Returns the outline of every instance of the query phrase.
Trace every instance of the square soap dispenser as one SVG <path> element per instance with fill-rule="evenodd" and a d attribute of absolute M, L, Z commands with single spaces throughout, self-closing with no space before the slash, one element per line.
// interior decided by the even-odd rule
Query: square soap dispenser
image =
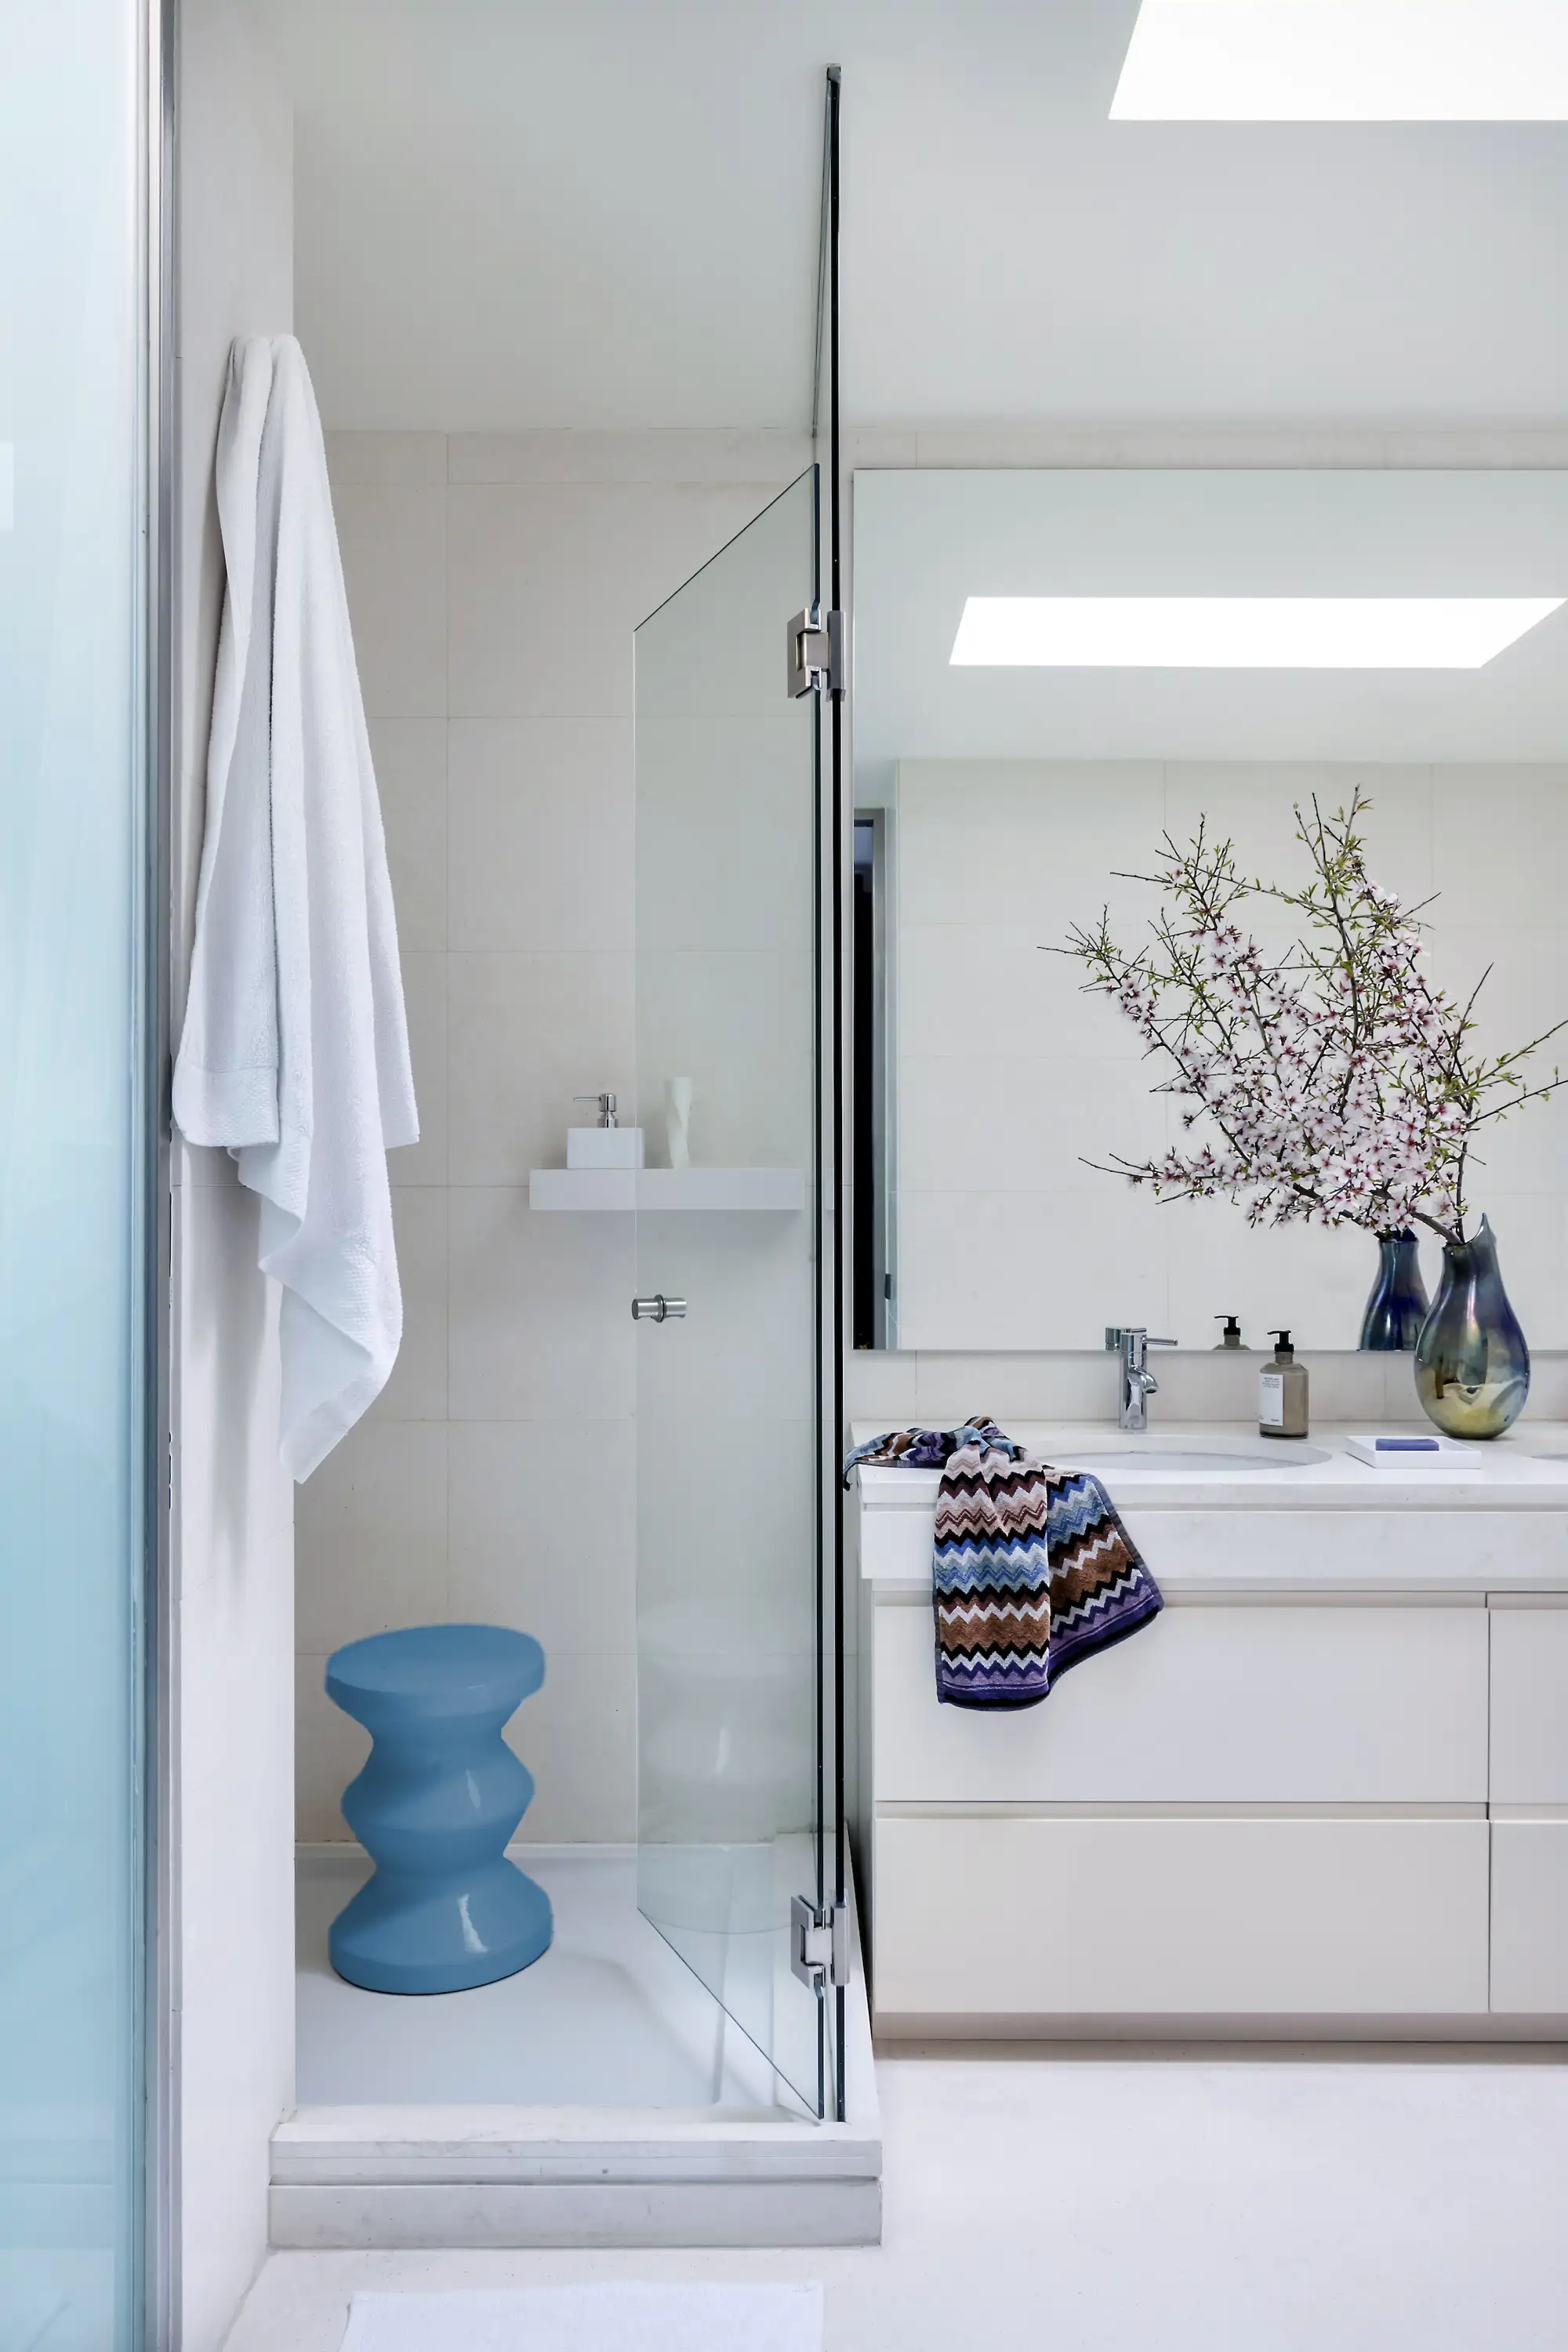
<path fill-rule="evenodd" d="M 574 1100 L 596 1103 L 599 1115 L 595 1124 L 589 1127 L 569 1127 L 567 1133 L 567 1168 L 573 1170 L 640 1170 L 644 1165 L 644 1135 L 640 1127 L 624 1128 L 618 1124 L 615 1092 L 574 1097 Z"/>

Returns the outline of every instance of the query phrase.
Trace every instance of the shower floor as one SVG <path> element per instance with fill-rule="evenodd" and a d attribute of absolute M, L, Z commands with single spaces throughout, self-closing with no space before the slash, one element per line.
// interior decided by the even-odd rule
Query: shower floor
<path fill-rule="evenodd" d="M 328 1933 L 331 1919 L 369 1875 L 370 1864 L 359 1848 L 301 1854 L 297 1884 L 297 2102 L 304 2105 L 505 2104 L 510 2105 L 803 2112 L 793 2094 L 637 1907 L 637 1868 L 634 1850 L 516 1848 L 511 1856 L 546 1890 L 555 1914 L 552 1948 L 532 1966 L 496 1984 L 454 1994 L 396 1998 L 361 1990 L 337 1977 L 329 1964 Z"/>
<path fill-rule="evenodd" d="M 358 1847 L 304 1849 L 298 1863 L 297 2105 L 272 2133 L 271 2242 L 290 2247 L 782 2245 L 874 2242 L 879 2230 L 881 2151 L 869 2025 L 857 1954 L 846 2047 L 850 2121 L 819 2124 L 637 1908 L 634 1849 L 517 1847 L 512 1855 L 549 1893 L 556 1925 L 551 1950 L 514 1978 L 459 1994 L 399 1998 L 365 1992 L 337 1979 L 327 1958 L 330 1922 L 371 1869 Z"/>

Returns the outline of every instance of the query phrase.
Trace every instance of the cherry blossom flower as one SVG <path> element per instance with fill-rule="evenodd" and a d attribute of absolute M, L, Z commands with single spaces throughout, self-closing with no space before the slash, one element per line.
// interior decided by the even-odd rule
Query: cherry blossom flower
<path fill-rule="evenodd" d="M 1185 847 L 1166 835 L 1156 875 L 1124 877 L 1156 883 L 1165 898 L 1145 945 L 1129 953 L 1115 943 L 1105 909 L 1095 929 L 1075 927 L 1064 950 L 1086 966 L 1086 991 L 1104 995 L 1131 1022 L 1167 1073 L 1155 1088 L 1178 1101 L 1184 1142 L 1144 1162 L 1112 1155 L 1111 1169 L 1164 1199 L 1226 1197 L 1245 1206 L 1250 1224 L 1356 1225 L 1382 1234 L 1420 1224 L 1451 1243 L 1464 1239 L 1477 1130 L 1530 1100 L 1548 1097 L 1559 1076 L 1531 1087 L 1523 1066 L 1567 1021 L 1509 1052 L 1489 1057 L 1475 1048 L 1477 988 L 1460 1003 L 1430 981 L 1418 906 L 1410 909 L 1368 877 L 1360 821 L 1372 805 L 1357 790 L 1347 811 L 1295 810 L 1298 837 L 1310 861 L 1310 877 L 1296 891 L 1241 876 L 1229 841 L 1211 842 L 1205 820 Z M 1259 901 L 1292 911 L 1300 934 L 1279 957 L 1268 955 L 1239 920 Z"/>

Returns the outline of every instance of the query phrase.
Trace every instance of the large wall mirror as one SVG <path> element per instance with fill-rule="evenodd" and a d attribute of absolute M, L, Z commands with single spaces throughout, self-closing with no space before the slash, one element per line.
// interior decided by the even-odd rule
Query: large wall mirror
<path fill-rule="evenodd" d="M 1228 1197 L 1161 1200 L 1110 1171 L 1195 1143 L 1137 1025 L 1063 949 L 1104 917 L 1118 947 L 1135 951 L 1172 899 L 1160 861 L 1166 844 L 1229 842 L 1238 874 L 1297 892 L 1311 878 L 1300 823 L 1361 803 L 1368 874 L 1418 918 L 1431 984 L 1475 1005 L 1475 1051 L 1508 1053 L 1568 1016 L 1568 474 L 1515 472 L 1051 471 L 867 472 L 855 479 L 858 1343 L 913 1349 L 1098 1349 L 1108 1324 L 1139 1323 L 1192 1348 L 1212 1347 L 1233 1313 L 1254 1348 L 1280 1325 L 1308 1349 L 1355 1349 L 1379 1251 L 1371 1231 L 1309 1223 L 1252 1225 Z M 1489 1217 L 1510 1293 L 1532 1346 L 1568 1348 L 1568 1089 L 1478 1129 L 1466 1181 L 1471 1221 Z M 1303 919 L 1281 900 L 1247 899 L 1236 914 L 1267 961 L 1289 955 Z M 1568 1029 L 1526 1066 L 1531 1087 L 1568 1063 Z M 1442 1243 L 1422 1232 L 1426 1287 L 1435 1289 Z"/>

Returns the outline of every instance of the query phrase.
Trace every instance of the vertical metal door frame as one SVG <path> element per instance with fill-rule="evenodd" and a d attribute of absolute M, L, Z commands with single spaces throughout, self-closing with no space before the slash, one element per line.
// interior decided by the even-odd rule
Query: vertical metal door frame
<path fill-rule="evenodd" d="M 172 1442 L 171 1371 L 170 830 L 175 695 L 174 563 L 177 488 L 176 278 L 176 102 L 179 0 L 141 0 L 142 59 L 141 187 L 143 440 L 141 579 L 142 835 L 136 880 L 137 1010 L 142 1050 L 136 1081 L 134 1176 L 142 1240 L 132 1328 L 140 1350 L 141 1565 L 136 1666 L 140 1675 L 137 1849 L 141 1899 L 136 1979 L 141 2087 L 135 2224 L 141 2269 L 136 2303 L 147 2352 L 179 2352 L 180 2326 L 178 2024 L 180 2011 L 177 1808 L 177 1604 L 171 1580 Z"/>
<path fill-rule="evenodd" d="M 825 1610 L 819 1645 L 829 1684 L 818 1718 L 826 1754 L 820 1787 L 819 1822 L 832 1810 L 832 1847 L 822 1858 L 828 1885 L 818 1891 L 818 1906 L 843 1917 L 849 1892 L 846 1808 L 846 1608 L 843 1502 L 838 1470 L 844 1423 L 847 1291 L 845 1082 L 846 1078 L 844 705 L 848 679 L 842 672 L 847 639 L 841 624 L 826 693 L 829 917 L 826 941 L 818 925 L 818 971 L 827 962 L 825 1015 L 829 1030 L 829 1196 L 832 1230 L 831 1286 L 823 1309 L 831 1328 L 819 1335 L 830 1356 L 829 1412 L 819 1446 L 824 1506 L 819 1524 L 830 1525 L 831 1611 Z M 841 68 L 830 65 L 826 74 L 819 260 L 812 425 L 814 450 L 826 441 L 827 611 L 843 614 L 842 467 L 840 432 L 840 149 Z M 838 1981 L 823 1988 L 830 2005 L 831 2083 L 823 2111 L 840 2122 L 846 2116 L 846 1987 Z"/>

